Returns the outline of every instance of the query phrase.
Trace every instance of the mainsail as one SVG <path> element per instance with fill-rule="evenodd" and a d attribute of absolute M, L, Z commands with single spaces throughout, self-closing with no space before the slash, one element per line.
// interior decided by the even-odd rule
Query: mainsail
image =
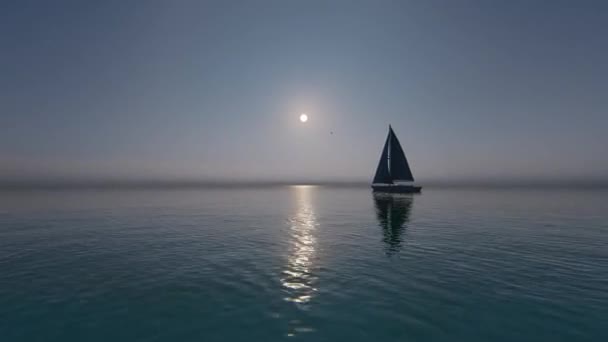
<path fill-rule="evenodd" d="M 414 179 L 403 150 L 399 142 L 390 125 L 389 126 L 389 131 L 382 153 L 376 172 L 373 182 L 375 184 L 382 183 L 387 184 L 391 184 L 395 181 L 399 181 L 412 182 Z"/>

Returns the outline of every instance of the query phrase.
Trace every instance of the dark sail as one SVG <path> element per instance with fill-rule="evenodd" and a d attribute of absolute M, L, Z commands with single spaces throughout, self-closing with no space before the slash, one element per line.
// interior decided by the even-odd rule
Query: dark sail
<path fill-rule="evenodd" d="M 408 181 L 414 181 L 414 179 L 408 163 L 403 150 L 398 140 L 391 127 L 389 125 L 389 141 L 390 139 L 389 147 L 390 145 L 389 154 L 389 171 L 391 180 Z"/>
<path fill-rule="evenodd" d="M 376 173 L 373 180 L 373 183 L 392 183 L 391 177 L 389 173 L 388 164 L 389 143 L 390 141 L 390 132 L 386 140 L 377 168 Z"/>

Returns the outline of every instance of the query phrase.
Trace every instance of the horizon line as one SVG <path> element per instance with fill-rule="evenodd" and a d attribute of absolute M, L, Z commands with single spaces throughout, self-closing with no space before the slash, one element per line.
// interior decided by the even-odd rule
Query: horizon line
<path fill-rule="evenodd" d="M 126 188 L 218 188 L 290 186 L 307 185 L 334 187 L 348 187 L 371 186 L 371 180 L 351 179 L 340 180 L 333 179 L 303 179 L 284 180 L 209 179 L 143 179 L 139 180 L 133 179 L 106 178 L 92 179 L 63 179 L 0 179 L 0 190 L 71 189 L 79 189 L 90 188 L 95 189 Z M 464 188 L 468 187 L 507 188 L 527 187 L 532 188 L 608 188 L 608 179 L 580 179 L 576 180 L 548 179 L 525 179 L 457 179 L 445 180 L 433 179 L 423 180 L 415 183 L 424 187 L 437 188 Z"/>

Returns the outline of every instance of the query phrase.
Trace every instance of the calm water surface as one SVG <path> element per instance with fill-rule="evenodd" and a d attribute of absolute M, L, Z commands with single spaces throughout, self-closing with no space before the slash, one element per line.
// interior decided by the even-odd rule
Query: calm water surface
<path fill-rule="evenodd" d="M 0 193 L 0 341 L 284 341 L 608 341 L 608 193 L 599 191 L 467 190 L 425 189 L 423 195 L 373 197 L 368 188 L 335 188 L 298 186 L 251 189 L 20 191 Z"/>

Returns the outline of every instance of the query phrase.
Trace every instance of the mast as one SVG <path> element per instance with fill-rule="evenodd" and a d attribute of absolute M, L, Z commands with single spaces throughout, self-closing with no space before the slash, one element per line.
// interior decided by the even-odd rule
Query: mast
<path fill-rule="evenodd" d="M 391 133 L 392 129 L 390 123 L 389 125 L 389 133 L 387 138 L 388 142 L 388 148 L 387 161 L 387 165 L 389 176 L 390 178 L 391 174 L 391 162 L 390 164 L 391 156 Z"/>

